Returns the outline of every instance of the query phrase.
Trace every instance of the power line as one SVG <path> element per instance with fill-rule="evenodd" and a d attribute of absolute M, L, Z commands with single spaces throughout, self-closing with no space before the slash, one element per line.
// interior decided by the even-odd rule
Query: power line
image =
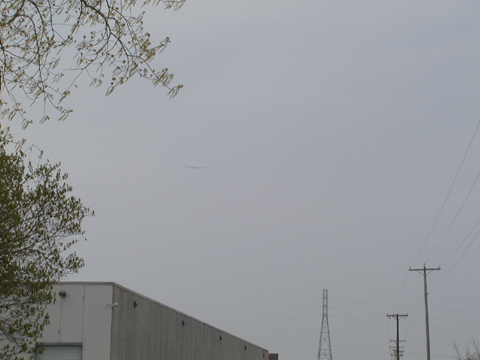
<path fill-rule="evenodd" d="M 433 225 L 430 230 L 420 249 L 412 263 L 415 263 L 418 258 L 423 250 L 431 235 L 444 209 L 446 203 L 448 199 L 455 184 L 461 169 L 462 169 L 465 160 L 468 154 L 478 129 L 480 125 L 480 119 L 476 127 L 462 160 L 458 169 L 451 185 L 442 205 Z"/>
<path fill-rule="evenodd" d="M 439 287 L 453 271 L 462 259 L 474 242 L 478 237 L 480 234 L 480 229 L 465 250 L 461 256 L 443 279 L 431 290 L 433 291 Z"/>
<path fill-rule="evenodd" d="M 393 310 L 396 306 L 399 300 L 402 293 L 408 277 L 409 272 L 407 272 L 401 288 L 396 300 L 392 309 L 393 312 Z M 408 301 L 407 302 L 408 304 Z"/>
<path fill-rule="evenodd" d="M 412 330 L 414 328 L 417 321 L 420 315 L 421 311 L 423 308 L 423 306 L 417 307 L 420 305 L 421 301 L 422 300 L 419 300 L 416 307 L 418 308 L 418 311 L 412 324 L 408 330 L 407 332 L 406 330 L 406 335 L 408 335 Z"/>
<path fill-rule="evenodd" d="M 451 222 L 448 228 L 440 241 L 433 251 L 431 255 L 427 258 L 427 261 L 431 259 L 431 258 L 435 253 L 439 247 L 443 242 L 454 223 L 459 215 L 472 191 L 476 183 L 480 176 L 480 171 L 479 171 L 473 183 L 464 199 L 455 216 Z"/>
<path fill-rule="evenodd" d="M 417 278 L 411 292 L 406 301 L 405 304 L 408 304 L 417 286 L 419 280 L 418 276 Z M 402 308 L 403 311 L 407 306 L 408 305 L 404 305 Z"/>
<path fill-rule="evenodd" d="M 469 232 L 465 237 L 464 239 L 452 253 L 452 254 L 447 257 L 441 264 L 441 266 L 447 262 L 461 247 L 466 241 L 473 231 L 477 226 L 480 222 L 480 217 L 475 224 Z M 478 237 L 478 234 L 477 235 Z"/>

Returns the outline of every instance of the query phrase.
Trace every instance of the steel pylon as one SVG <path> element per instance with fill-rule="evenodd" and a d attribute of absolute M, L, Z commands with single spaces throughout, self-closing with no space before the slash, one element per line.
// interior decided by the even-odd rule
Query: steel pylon
<path fill-rule="evenodd" d="M 333 360 L 332 355 L 331 347 L 330 336 L 328 321 L 328 290 L 324 288 L 323 293 L 323 303 L 322 322 L 319 342 L 318 355 L 317 360 Z"/>

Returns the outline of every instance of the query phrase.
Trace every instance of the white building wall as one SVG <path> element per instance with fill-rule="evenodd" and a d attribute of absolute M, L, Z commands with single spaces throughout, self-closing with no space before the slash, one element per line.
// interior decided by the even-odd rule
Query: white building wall
<path fill-rule="evenodd" d="M 82 345 L 82 360 L 268 360 L 268 351 L 178 311 L 114 283 L 73 283 L 63 282 L 55 285 L 56 303 L 48 306 L 47 311 L 50 316 L 50 324 L 45 328 L 43 338 L 39 340 L 46 345 L 56 346 L 61 345 Z M 55 359 L 54 355 L 45 355 L 39 359 Z M 56 351 L 62 349 L 49 347 L 48 351 Z M 65 292 L 65 297 L 59 296 L 60 292 Z"/>
<path fill-rule="evenodd" d="M 57 344 L 61 343 L 82 344 L 83 350 L 83 360 L 110 360 L 110 352 L 111 336 L 113 287 L 113 283 L 72 283 L 64 282 L 53 286 L 56 294 L 56 303 L 48 306 L 47 310 L 50 317 L 50 324 L 45 327 L 43 338 L 39 340 L 46 344 Z M 59 291 L 65 291 L 66 297 L 59 296 Z"/>

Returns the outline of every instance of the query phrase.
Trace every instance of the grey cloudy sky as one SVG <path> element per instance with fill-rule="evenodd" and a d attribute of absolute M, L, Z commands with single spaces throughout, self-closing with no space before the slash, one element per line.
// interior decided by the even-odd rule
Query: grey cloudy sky
<path fill-rule="evenodd" d="M 480 341 L 479 239 L 474 242 L 479 214 L 480 188 L 475 186 L 462 206 L 480 168 L 480 134 L 476 137 L 436 226 L 420 252 L 439 212 L 480 118 L 480 3 L 476 1 L 383 1 L 189 0 L 179 12 L 147 8 L 146 27 L 158 41 L 170 35 L 172 43 L 153 64 L 158 69 L 167 66 L 186 87 L 171 101 L 164 90 L 140 81 L 132 81 L 105 98 L 104 89 L 78 88 L 69 102 L 76 109 L 67 121 L 35 124 L 19 134 L 39 146 L 52 161 L 61 161 L 75 192 L 97 215 L 85 222 L 88 240 L 77 247 L 88 265 L 70 280 L 114 281 L 279 354 L 282 360 L 316 360 L 321 321 L 322 289 L 329 289 L 329 318 L 333 356 L 335 360 L 389 359 L 396 321 L 387 319 L 386 313 L 409 313 L 401 323 L 401 337 L 405 339 L 405 359 L 425 359 L 421 275 L 408 271 L 409 266 L 443 267 L 429 276 L 432 359 L 454 358 L 449 342 L 457 339 L 462 347 L 473 337 Z M 184 166 L 202 166 L 210 169 L 192 169 Z M 446 232 L 460 207 L 461 212 Z"/>

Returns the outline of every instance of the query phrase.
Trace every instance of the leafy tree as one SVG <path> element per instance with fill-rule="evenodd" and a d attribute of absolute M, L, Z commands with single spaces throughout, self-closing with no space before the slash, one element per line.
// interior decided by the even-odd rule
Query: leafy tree
<path fill-rule="evenodd" d="M 91 79 L 91 86 L 101 86 L 105 80 L 105 72 L 109 70 L 107 95 L 111 93 L 115 88 L 135 76 L 148 79 L 155 85 L 160 85 L 169 89 L 169 96 L 174 97 L 182 86 L 169 86 L 173 76 L 167 69 L 156 71 L 149 64 L 169 43 L 168 37 L 156 45 L 152 45 L 149 34 L 143 27 L 143 12 L 135 11 L 140 6 L 163 4 L 166 9 L 178 10 L 186 0 L 143 0 L 140 4 L 135 0 L 0 0 L 0 117 L 11 119 L 21 116 L 24 128 L 31 122 L 21 101 L 32 103 L 40 100 L 44 104 L 42 122 L 50 118 L 49 112 L 54 109 L 61 120 L 65 119 L 71 111 L 61 105 L 62 100 L 69 96 L 80 75 L 85 72 Z M 59 66 L 70 71 L 58 71 Z"/>
<path fill-rule="evenodd" d="M 89 215 L 94 215 L 82 203 L 79 199 L 70 195 L 72 188 L 66 183 L 67 175 L 60 172 L 59 164 L 52 164 L 39 158 L 38 163 L 26 162 L 26 154 L 14 146 L 7 130 L 0 129 L 0 356 L 1 360 L 22 359 L 21 353 L 34 354 L 36 339 L 41 335 L 44 325 L 48 323 L 48 316 L 45 312 L 45 306 L 53 301 L 52 284 L 67 274 L 77 272 L 84 264 L 83 259 L 70 249 L 84 235 L 81 228 L 82 220 Z"/>

